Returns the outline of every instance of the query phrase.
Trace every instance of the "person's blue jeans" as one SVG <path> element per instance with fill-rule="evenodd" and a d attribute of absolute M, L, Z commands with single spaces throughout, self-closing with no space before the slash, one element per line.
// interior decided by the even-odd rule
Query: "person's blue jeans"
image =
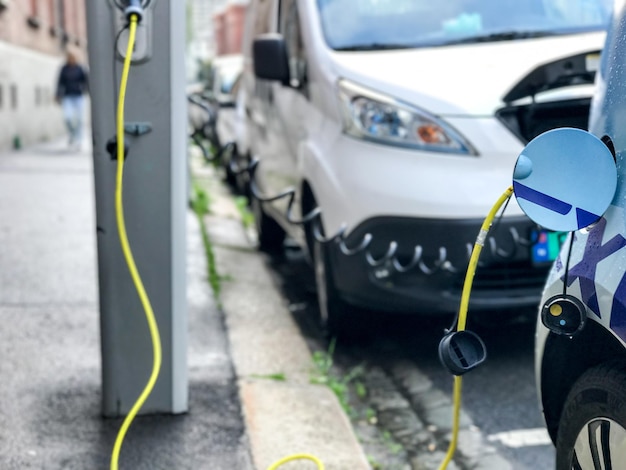
<path fill-rule="evenodd" d="M 82 138 L 83 116 L 83 96 L 79 95 L 77 96 L 65 96 L 62 100 L 62 107 L 65 123 L 68 131 L 70 144 L 80 144 Z"/>

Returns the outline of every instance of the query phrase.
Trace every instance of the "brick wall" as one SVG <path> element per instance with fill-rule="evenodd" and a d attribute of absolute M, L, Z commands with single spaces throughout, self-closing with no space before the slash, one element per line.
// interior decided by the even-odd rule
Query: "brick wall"
<path fill-rule="evenodd" d="M 38 141 L 55 138 L 63 134 L 64 130 L 60 107 L 53 101 L 59 69 L 69 48 L 76 53 L 82 63 L 86 63 L 86 35 L 85 0 L 10 0 L 5 8 L 0 7 L 0 150 L 9 148 L 17 141 L 22 145 L 28 145 Z"/>
<path fill-rule="evenodd" d="M 247 6 L 236 4 L 227 6 L 225 23 L 226 31 L 226 47 L 229 54 L 241 53 L 242 47 L 242 41 L 246 7 Z"/>
<path fill-rule="evenodd" d="M 213 19 L 214 23 L 214 29 L 215 49 L 217 55 L 222 55 L 226 54 L 226 43 L 225 12 L 221 12 L 214 15 Z"/>
<path fill-rule="evenodd" d="M 214 16 L 214 31 L 217 55 L 224 55 L 241 53 L 246 6 L 239 4 L 230 4 L 222 11 Z"/>
<path fill-rule="evenodd" d="M 81 57 L 85 58 L 86 42 L 86 24 L 84 0 L 14 0 L 9 2 L 7 7 L 0 10 L 0 40 L 16 46 L 22 47 L 52 55 L 63 55 L 67 47 L 73 47 Z"/>

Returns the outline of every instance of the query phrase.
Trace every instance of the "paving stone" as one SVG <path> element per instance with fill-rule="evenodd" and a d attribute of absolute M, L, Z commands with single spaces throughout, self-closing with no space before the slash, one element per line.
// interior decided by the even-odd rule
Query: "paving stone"
<path fill-rule="evenodd" d="M 452 406 L 452 402 L 448 395 L 444 394 L 441 390 L 435 389 L 431 389 L 426 392 L 417 394 L 411 396 L 411 403 L 416 407 L 424 411 L 445 406 L 450 407 Z"/>
<path fill-rule="evenodd" d="M 395 409 L 410 409 L 410 404 L 399 392 L 393 383 L 380 368 L 374 368 L 367 375 L 366 382 L 368 390 L 370 390 L 370 395 L 369 399 L 373 407 L 380 411 Z"/>
<path fill-rule="evenodd" d="M 451 405 L 432 408 L 424 411 L 424 421 L 435 426 L 439 432 L 447 432 L 451 431 L 452 425 L 452 414 L 453 410 Z M 460 426 L 462 429 L 469 428 L 472 424 L 471 420 L 465 413 L 461 412 L 460 419 Z"/>
<path fill-rule="evenodd" d="M 410 410 L 411 408 L 409 402 L 401 396 L 385 395 L 380 394 L 376 397 L 371 399 L 372 406 L 379 412 L 390 410 Z"/>
<path fill-rule="evenodd" d="M 457 448 L 458 453 L 461 455 L 468 468 L 474 468 L 489 455 L 496 453 L 496 449 L 487 442 L 478 428 L 472 427 L 468 429 L 461 429 L 459 432 Z"/>
<path fill-rule="evenodd" d="M 426 392 L 432 388 L 432 381 L 427 376 L 417 369 L 414 365 L 407 361 L 404 361 L 392 367 L 392 373 L 395 380 L 399 382 L 404 391 L 410 395 L 413 395 Z"/>
<path fill-rule="evenodd" d="M 436 452 L 427 453 L 420 455 L 416 457 L 411 460 L 411 466 L 412 470 L 438 470 L 446 455 L 446 452 L 440 451 L 434 451 Z M 460 470 L 460 467 L 453 461 L 447 465 L 446 470 Z"/>
<path fill-rule="evenodd" d="M 428 452 L 431 446 L 436 446 L 436 438 L 432 434 L 425 430 L 419 431 L 419 432 L 403 435 L 403 430 L 396 436 L 397 440 L 401 442 L 410 453 L 417 454 L 423 452 Z"/>
<path fill-rule="evenodd" d="M 400 412 L 393 410 L 391 411 L 384 411 L 379 413 L 379 422 L 385 426 L 385 428 L 395 434 L 401 432 L 405 432 L 412 433 L 420 431 L 424 429 L 424 424 L 420 421 L 412 411 Z"/>
<path fill-rule="evenodd" d="M 499 454 L 488 454 L 484 456 L 480 460 L 472 470 L 511 470 L 514 468 L 512 464 Z"/>

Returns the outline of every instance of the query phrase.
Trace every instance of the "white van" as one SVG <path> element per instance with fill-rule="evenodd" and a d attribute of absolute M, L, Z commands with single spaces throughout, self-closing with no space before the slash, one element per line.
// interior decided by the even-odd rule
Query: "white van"
<path fill-rule="evenodd" d="M 422 0 L 252 0 L 249 5 L 244 42 L 244 91 L 249 148 L 244 158 L 260 160 L 255 180 L 261 193 L 271 196 L 291 186 L 296 190 L 291 212 L 287 210 L 288 197 L 262 204 L 253 200 L 261 248 L 272 249 L 281 245 L 286 232 L 310 250 L 315 268 L 321 318 L 330 332 L 339 330 L 352 306 L 428 314 L 456 311 L 471 246 L 485 214 L 510 181 L 511 168 L 525 143 L 547 129 L 562 126 L 586 128 L 593 80 L 612 4 L 610 0 L 451 0 L 437 2 Z M 503 310 L 537 305 L 551 261 L 559 249 L 549 249 L 546 238 L 513 202 L 487 244 L 471 298 L 472 310 Z M 321 229 L 328 238 L 345 226 L 348 234 L 345 242 L 316 243 L 312 224 L 292 224 L 286 219 L 298 219 L 317 207 L 321 211 Z"/>

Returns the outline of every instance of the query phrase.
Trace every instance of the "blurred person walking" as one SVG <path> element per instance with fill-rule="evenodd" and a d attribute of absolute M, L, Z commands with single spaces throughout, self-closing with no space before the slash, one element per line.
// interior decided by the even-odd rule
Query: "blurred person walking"
<path fill-rule="evenodd" d="M 88 76 L 86 70 L 78 63 L 76 55 L 71 51 L 67 53 L 66 62 L 61 68 L 58 79 L 56 93 L 56 102 L 62 105 L 63 114 L 69 137 L 69 146 L 74 149 L 79 149 L 81 145 L 84 108 L 84 99 L 83 94 L 88 91 Z"/>

